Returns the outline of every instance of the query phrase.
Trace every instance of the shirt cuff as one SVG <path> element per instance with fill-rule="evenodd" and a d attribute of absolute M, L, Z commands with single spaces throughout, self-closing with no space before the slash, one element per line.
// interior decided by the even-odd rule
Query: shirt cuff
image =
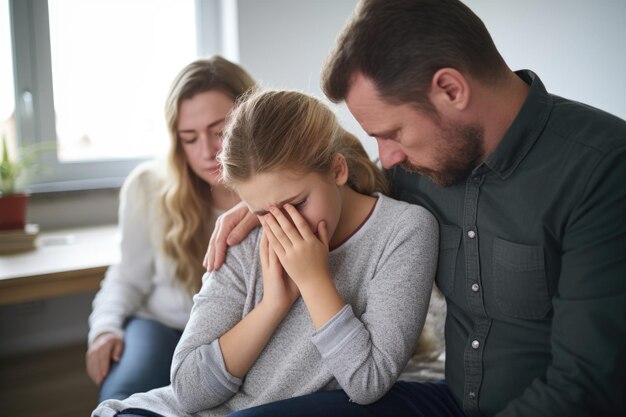
<path fill-rule="evenodd" d="M 215 339 L 210 345 L 206 352 L 207 369 L 209 370 L 213 377 L 206 378 L 206 381 L 209 386 L 209 389 L 216 393 L 220 397 L 229 398 L 236 393 L 241 385 L 242 380 L 232 375 L 227 371 L 219 343 L 219 339 Z"/>
<path fill-rule="evenodd" d="M 361 321 L 355 316 L 351 305 L 346 304 L 337 314 L 330 319 L 319 329 L 312 334 L 312 341 L 324 359 L 325 358 L 333 355 L 337 352 L 345 345 L 356 337 L 360 332 L 367 331 Z"/>

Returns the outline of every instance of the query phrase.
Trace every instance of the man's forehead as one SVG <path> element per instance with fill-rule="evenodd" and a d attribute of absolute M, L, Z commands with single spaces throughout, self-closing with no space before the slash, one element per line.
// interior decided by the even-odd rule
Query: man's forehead
<path fill-rule="evenodd" d="M 366 133 L 372 136 L 376 134 L 390 129 L 389 105 L 381 99 L 372 80 L 362 75 L 356 76 L 346 98 L 346 104 L 351 113 Z"/>
<path fill-rule="evenodd" d="M 350 79 L 350 84 L 346 96 L 346 102 L 350 101 L 354 102 L 369 101 L 381 101 L 381 97 L 374 81 L 370 78 L 360 72 L 355 72 Z"/>

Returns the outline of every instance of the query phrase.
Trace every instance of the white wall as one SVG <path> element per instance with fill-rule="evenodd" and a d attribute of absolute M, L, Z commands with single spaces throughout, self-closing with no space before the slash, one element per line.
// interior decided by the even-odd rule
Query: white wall
<path fill-rule="evenodd" d="M 537 73 L 551 93 L 592 105 L 626 119 L 626 68 L 626 0 L 523 0 L 465 0 L 466 4 L 484 21 L 502 55 L 512 69 L 531 69 Z"/>

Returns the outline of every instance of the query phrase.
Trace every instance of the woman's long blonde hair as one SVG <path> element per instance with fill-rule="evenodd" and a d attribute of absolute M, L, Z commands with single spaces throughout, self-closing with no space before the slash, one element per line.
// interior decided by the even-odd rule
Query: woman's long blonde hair
<path fill-rule="evenodd" d="M 178 121 L 180 104 L 184 100 L 190 99 L 197 94 L 211 90 L 217 90 L 230 96 L 235 101 L 255 85 L 255 81 L 243 68 L 219 56 L 214 56 L 208 59 L 197 60 L 184 67 L 174 80 L 170 88 L 165 105 L 165 116 L 171 142 L 167 160 L 167 173 L 162 192 L 162 207 L 165 220 L 164 227 L 163 245 L 165 253 L 172 258 L 176 266 L 176 279 L 187 289 L 190 294 L 194 294 L 200 287 L 203 270 L 202 261 L 215 221 L 211 208 L 212 204 L 210 186 L 193 172 L 187 162 L 178 133 Z"/>
<path fill-rule="evenodd" d="M 348 185 L 357 192 L 369 195 L 376 191 L 388 194 L 388 183 L 382 171 L 371 161 L 359 140 L 340 126 L 333 112 L 325 105 L 315 98 L 296 91 L 256 91 L 244 97 L 233 112 L 225 130 L 222 150 L 218 157 L 222 165 L 222 181 L 231 187 L 250 178 L 254 174 L 269 172 L 285 168 L 304 173 L 313 172 L 324 174 L 331 172 L 333 159 L 336 154 L 342 154 L 347 161 L 349 172 Z"/>

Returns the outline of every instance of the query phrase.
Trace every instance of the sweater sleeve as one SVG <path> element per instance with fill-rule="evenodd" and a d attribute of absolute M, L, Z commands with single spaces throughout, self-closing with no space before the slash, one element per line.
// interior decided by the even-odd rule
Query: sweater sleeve
<path fill-rule="evenodd" d="M 257 234 L 253 232 L 243 243 L 230 249 L 224 264 L 220 269 L 204 276 L 202 289 L 194 298 L 194 303 L 189 321 L 174 354 L 171 373 L 172 387 L 178 403 L 183 411 L 193 414 L 199 411 L 215 407 L 230 399 L 238 390 L 242 381 L 228 372 L 224 362 L 219 344 L 219 338 L 243 319 L 247 293 L 244 264 L 256 264 L 249 261 L 256 256 L 254 249 Z"/>
<path fill-rule="evenodd" d="M 145 296 L 151 291 L 154 260 L 149 228 L 146 206 L 147 193 L 155 191 L 148 184 L 150 172 L 141 166 L 129 176 L 120 193 L 119 226 L 121 233 L 121 259 L 119 263 L 110 267 L 93 302 L 93 310 L 89 318 L 90 329 L 88 339 L 90 345 L 98 335 L 108 331 L 122 336 L 124 322 L 141 304 Z"/>
<path fill-rule="evenodd" d="M 422 207 L 410 206 L 401 214 L 379 259 L 375 274 L 369 286 L 366 311 L 357 319 L 350 306 L 346 306 L 313 335 L 313 342 L 321 354 L 323 364 L 334 376 L 352 401 L 361 404 L 373 403 L 384 395 L 395 382 L 411 356 L 425 320 L 436 269 L 438 249 L 438 226 L 434 217 Z"/>

